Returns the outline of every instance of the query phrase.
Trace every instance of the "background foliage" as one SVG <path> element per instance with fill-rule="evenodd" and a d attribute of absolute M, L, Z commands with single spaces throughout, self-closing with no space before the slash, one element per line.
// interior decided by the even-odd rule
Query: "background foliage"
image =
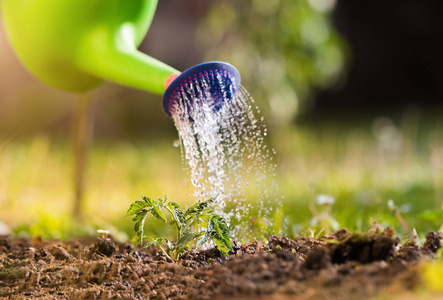
<path fill-rule="evenodd" d="M 331 14 L 336 2 L 332 0 L 303 0 L 299 1 L 283 0 L 249 0 L 247 1 L 216 1 L 198 28 L 197 40 L 207 51 L 205 58 L 210 59 L 215 57 L 221 60 L 232 62 L 240 71 L 243 83 L 253 94 L 267 114 L 273 125 L 286 126 L 292 121 L 299 110 L 306 110 L 310 106 L 315 88 L 327 88 L 337 84 L 346 64 L 347 53 L 345 43 L 333 26 Z"/>

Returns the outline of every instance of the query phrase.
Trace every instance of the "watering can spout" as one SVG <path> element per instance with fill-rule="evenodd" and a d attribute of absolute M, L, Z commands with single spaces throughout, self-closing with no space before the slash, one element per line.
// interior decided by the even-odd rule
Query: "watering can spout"
<path fill-rule="evenodd" d="M 99 29 L 91 34 L 85 41 L 83 46 L 79 53 L 78 64 L 80 69 L 89 74 L 98 78 L 161 95 L 172 79 L 180 74 L 180 72 L 164 63 L 149 56 L 137 50 L 135 46 L 134 36 L 132 26 L 128 25 L 122 26 L 120 33 L 116 35 L 109 36 L 106 30 Z"/>
<path fill-rule="evenodd" d="M 1 5 L 6 32 L 17 54 L 23 63 L 36 77 L 53 86 L 69 91 L 84 92 L 99 85 L 105 80 L 159 94 L 163 94 L 167 85 L 179 72 L 173 68 L 157 60 L 138 51 L 137 49 L 147 32 L 153 18 L 158 0 L 1 0 Z"/>

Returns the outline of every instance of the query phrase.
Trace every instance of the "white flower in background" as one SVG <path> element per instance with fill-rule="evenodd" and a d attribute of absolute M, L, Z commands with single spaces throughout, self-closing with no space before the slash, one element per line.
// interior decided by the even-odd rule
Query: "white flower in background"
<path fill-rule="evenodd" d="M 4 236 L 12 234 L 12 232 L 8 226 L 4 223 L 1 220 L 0 223 L 0 235 L 6 235 Z"/>
<path fill-rule="evenodd" d="M 387 203 L 388 208 L 392 211 L 396 210 L 396 207 L 394 201 L 391 199 L 389 199 Z"/>
<path fill-rule="evenodd" d="M 316 201 L 318 205 L 333 205 L 335 202 L 335 198 L 329 195 L 323 194 L 318 194 L 317 197 Z"/>
<path fill-rule="evenodd" d="M 110 234 L 110 231 L 109 230 L 99 229 L 98 228 L 97 233 L 103 236 L 106 236 Z"/>
<path fill-rule="evenodd" d="M 393 153 L 396 153 L 402 149 L 403 141 L 402 132 L 391 119 L 384 117 L 380 117 L 375 120 L 372 125 L 372 132 L 377 140 L 379 146 L 382 150 L 389 151 Z"/>

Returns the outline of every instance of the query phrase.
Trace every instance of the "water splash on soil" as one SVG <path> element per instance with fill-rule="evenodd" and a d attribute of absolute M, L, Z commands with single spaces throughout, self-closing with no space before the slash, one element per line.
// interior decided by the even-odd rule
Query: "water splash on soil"
<path fill-rule="evenodd" d="M 181 91 L 180 99 L 172 109 L 172 114 L 179 136 L 181 146 L 182 158 L 190 175 L 190 182 L 193 188 L 193 196 L 198 199 L 205 199 L 216 197 L 215 209 L 229 220 L 231 224 L 244 223 L 245 217 L 249 217 L 250 221 L 247 228 L 238 227 L 233 231 L 237 238 L 241 236 L 240 231 L 246 234 L 253 230 L 257 233 L 257 221 L 270 223 L 276 207 L 280 204 L 277 196 L 276 171 L 276 166 L 273 160 L 274 150 L 269 149 L 265 142 L 267 131 L 263 117 L 257 118 L 260 112 L 253 99 L 242 85 L 236 95 L 230 99 L 225 97 L 223 106 L 213 100 L 209 91 L 208 84 L 201 80 L 197 84 L 190 84 L 186 89 Z M 192 108 L 185 103 L 193 103 Z M 250 219 L 253 212 L 255 219 Z M 270 224 L 263 224 L 265 228 Z M 227 88 L 222 86 L 222 91 Z"/>

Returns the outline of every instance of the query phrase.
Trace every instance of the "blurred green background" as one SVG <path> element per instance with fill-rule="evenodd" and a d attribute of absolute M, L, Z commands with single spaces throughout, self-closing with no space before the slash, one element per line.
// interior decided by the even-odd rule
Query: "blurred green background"
<path fill-rule="evenodd" d="M 382 2 L 319 0 L 180 0 L 161 0 L 147 37 L 141 46 L 142 51 L 180 70 L 204 61 L 221 60 L 230 62 L 240 70 L 243 84 L 254 98 L 264 117 L 270 132 L 267 141 L 276 151 L 278 193 L 284 197 L 281 212 L 267 231 L 295 236 L 311 228 L 328 231 L 346 227 L 351 230 L 367 230 L 373 222 L 396 228 L 400 236 L 406 236 L 406 232 L 388 206 L 388 200 L 392 199 L 408 225 L 422 236 L 429 230 L 439 230 L 443 224 L 443 118 L 441 80 L 442 61 L 440 57 L 442 25 L 437 25 L 442 6 L 426 0 L 420 6 L 414 1 L 386 5 L 383 13 L 379 8 Z M 172 146 L 178 135 L 171 119 L 162 112 L 159 96 L 107 83 L 90 93 L 89 147 L 82 221 L 71 219 L 74 195 L 73 174 L 72 118 L 77 95 L 57 90 L 41 83 L 27 72 L 14 54 L 1 27 L 0 39 L 0 219 L 19 235 L 38 235 L 50 238 L 66 238 L 74 235 L 95 234 L 96 229 L 108 229 L 116 237 L 124 239 L 131 234 L 131 220 L 123 217 L 130 204 L 142 195 L 161 198 L 165 195 L 183 204 L 193 199 L 185 182 L 187 174 L 181 161 L 180 149 Z M 151 230 L 158 233 L 167 229 L 152 224 Z M 333 205 L 321 203 L 333 197 Z"/>

